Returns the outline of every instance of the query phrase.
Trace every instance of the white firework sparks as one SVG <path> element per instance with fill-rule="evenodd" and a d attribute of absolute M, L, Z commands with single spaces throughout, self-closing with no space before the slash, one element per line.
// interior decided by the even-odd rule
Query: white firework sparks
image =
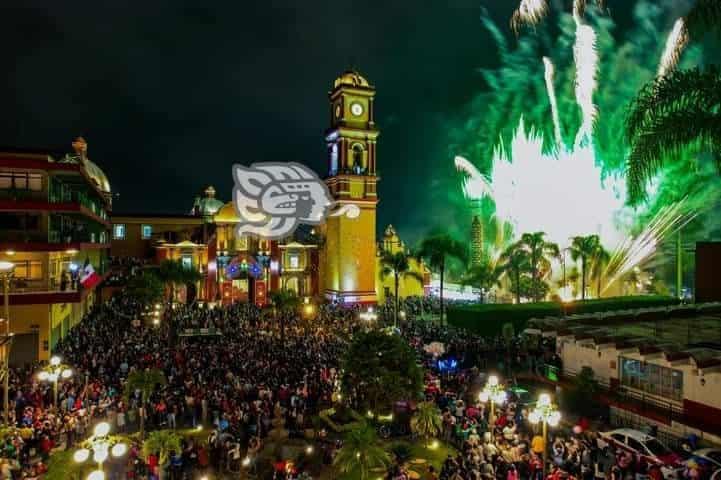
<path fill-rule="evenodd" d="M 486 196 L 493 197 L 493 189 L 488 178 L 484 175 L 470 162 L 466 158 L 459 156 L 455 156 L 454 163 L 457 170 L 466 174 L 466 176 L 463 180 L 462 187 L 463 192 L 466 197 L 471 200 L 480 200 Z"/>
<path fill-rule="evenodd" d="M 573 49 L 576 72 L 575 93 L 577 102 L 582 113 L 582 124 L 577 134 L 576 141 L 576 146 L 591 142 L 593 134 L 593 127 L 597 114 L 597 109 L 592 98 L 598 86 L 597 77 L 599 57 L 596 47 L 597 36 L 592 27 L 583 23 L 578 3 L 574 3 L 574 17 L 576 24 L 576 38 Z"/>
<path fill-rule="evenodd" d="M 557 148 L 561 148 L 562 144 L 562 137 L 560 127 L 560 119 L 558 109 L 557 99 L 554 85 L 553 84 L 555 69 L 553 64 L 550 58 L 544 56 L 543 59 L 545 70 L 545 81 L 550 104 L 554 128 L 554 132 Z"/>
<path fill-rule="evenodd" d="M 536 25 L 545 17 L 548 11 L 548 5 L 546 0 L 521 0 L 518 9 L 513 14 L 511 21 L 511 25 L 514 31 L 518 33 L 523 25 Z"/>
<path fill-rule="evenodd" d="M 689 33 L 683 18 L 679 18 L 675 23 L 667 39 L 664 51 L 662 55 L 657 74 L 661 77 L 674 70 L 677 66 L 683 52 L 689 41 Z"/>

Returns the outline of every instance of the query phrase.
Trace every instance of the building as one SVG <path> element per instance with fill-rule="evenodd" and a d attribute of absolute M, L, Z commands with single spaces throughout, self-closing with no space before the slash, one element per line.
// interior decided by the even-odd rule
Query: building
<path fill-rule="evenodd" d="M 407 247 L 399 237 L 392 225 L 389 225 L 384 232 L 383 239 L 378 245 L 377 250 L 377 260 L 376 269 L 377 275 L 376 292 L 379 303 L 384 303 L 389 299 L 393 297 L 395 290 L 395 280 L 393 275 L 383 276 L 381 272 L 383 267 L 381 259 L 384 252 L 389 252 L 393 254 L 400 252 L 408 253 Z M 398 296 L 401 298 L 416 296 L 423 296 L 426 294 L 431 282 L 431 272 L 422 262 L 410 256 L 409 261 L 410 270 L 417 273 L 421 276 L 421 280 L 413 276 L 403 276 L 399 277 Z"/>
<path fill-rule="evenodd" d="M 479 266 L 483 261 L 483 256 L 484 254 L 483 249 L 484 239 L 483 224 L 479 216 L 476 214 L 473 218 L 471 228 L 471 266 Z"/>
<path fill-rule="evenodd" d="M 110 231 L 111 189 L 107 178 L 101 169 L 87 157 L 87 143 L 80 137 L 73 144 L 73 153 L 37 150 L 0 149 L 0 260 L 12 262 L 15 266 L 10 285 L 10 330 L 15 334 L 10 362 L 19 363 L 48 358 L 53 347 L 83 316 L 96 300 L 96 287 L 108 270 Z M 87 264 L 96 274 L 91 282 L 81 283 Z"/>
<path fill-rule="evenodd" d="M 630 425 L 636 427 L 652 424 L 657 426 L 660 434 L 673 438 L 685 437 L 692 433 L 716 442 L 721 442 L 721 331 L 721 304 L 715 303 L 684 307 L 645 309 L 635 312 L 608 313 L 599 318 L 588 316 L 570 316 L 557 322 L 547 319 L 528 333 L 541 333 L 544 337 L 555 339 L 556 351 L 561 359 L 563 377 L 574 377 L 584 366 L 592 369 L 596 380 L 610 392 L 611 421 L 617 425 Z"/>
<path fill-rule="evenodd" d="M 376 246 L 376 208 L 377 204 L 376 143 L 379 133 L 374 120 L 374 89 L 366 79 L 357 72 L 349 71 L 337 78 L 330 93 L 330 127 L 325 134 L 328 153 L 328 171 L 325 181 L 338 209 L 350 203 L 361 208 L 358 218 L 334 216 L 315 229 L 303 224 L 288 238 L 278 241 L 235 235 L 239 219 L 234 203 L 218 200 L 213 186 L 205 189 L 203 197 L 196 198 L 190 215 L 113 215 L 112 256 L 152 259 L 157 262 L 167 258 L 178 259 L 199 269 L 204 278 L 195 288 L 197 298 L 211 302 L 231 303 L 240 301 L 266 305 L 272 292 L 284 289 L 295 291 L 300 296 L 351 304 L 373 304 L 388 297 L 391 291 L 386 289 L 392 279 L 380 279 L 379 252 L 384 249 L 395 252 L 406 248 L 390 226 L 382 243 Z M 431 275 L 422 264 L 412 260 L 412 265 L 425 280 L 420 282 L 410 278 L 401 282 L 400 296 L 422 295 Z"/>

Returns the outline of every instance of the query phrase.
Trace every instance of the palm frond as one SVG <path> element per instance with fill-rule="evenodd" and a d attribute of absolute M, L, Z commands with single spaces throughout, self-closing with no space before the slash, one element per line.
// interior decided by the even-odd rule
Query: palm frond
<path fill-rule="evenodd" d="M 716 33 L 717 35 L 721 33 L 721 1 L 717 0 L 697 0 L 691 9 L 687 14 L 685 18 L 689 30 L 694 37 L 700 37 L 707 33 L 712 32 Z"/>

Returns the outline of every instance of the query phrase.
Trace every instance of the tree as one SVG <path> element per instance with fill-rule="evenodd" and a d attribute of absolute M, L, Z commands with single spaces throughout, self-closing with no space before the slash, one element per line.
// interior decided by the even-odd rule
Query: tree
<path fill-rule="evenodd" d="M 358 427 L 350 431 L 345 435 L 342 447 L 339 450 L 334 460 L 334 465 L 339 469 L 341 473 L 348 474 L 357 473 L 360 480 L 365 480 L 371 477 L 371 470 L 376 467 L 387 467 L 390 463 L 390 457 L 383 447 L 379 445 L 377 436 L 374 428 L 365 422 Z"/>
<path fill-rule="evenodd" d="M 417 254 L 418 257 L 424 259 L 428 265 L 439 273 L 440 279 L 440 321 L 443 325 L 444 314 L 445 310 L 444 305 L 444 278 L 448 260 L 453 258 L 458 260 L 463 263 L 467 263 L 468 252 L 464 244 L 457 241 L 447 234 L 440 233 L 431 235 L 423 239 Z"/>
<path fill-rule="evenodd" d="M 517 243 L 513 243 L 501 255 L 500 259 L 501 263 L 501 269 L 511 276 L 511 284 L 512 288 L 515 292 L 516 299 L 516 303 L 520 303 L 521 299 L 521 281 L 522 273 L 528 270 L 529 263 L 528 252 Z"/>
<path fill-rule="evenodd" d="M 145 434 L 144 428 L 145 412 L 145 408 L 151 396 L 155 391 L 157 385 L 166 385 L 166 378 L 162 371 L 158 369 L 148 369 L 150 370 L 134 371 L 129 374 L 125 386 L 125 394 L 126 400 L 138 390 L 140 393 L 141 398 L 140 409 L 140 435 L 143 439 Z"/>
<path fill-rule="evenodd" d="M 597 282 L 597 298 L 601 298 L 601 294 L 602 280 L 604 269 L 610 261 L 610 253 L 599 242 L 597 249 L 593 258 L 594 272 Z"/>
<path fill-rule="evenodd" d="M 471 266 L 464 276 L 461 281 L 462 285 L 475 287 L 481 290 L 481 302 L 484 302 L 484 293 L 500 283 L 500 279 L 503 272 L 502 269 L 494 265 L 487 261 L 484 261 L 477 265 Z"/>
<path fill-rule="evenodd" d="M 545 275 L 550 272 L 551 258 L 557 258 L 560 254 L 558 245 L 554 243 L 545 240 L 545 232 L 536 232 L 534 233 L 524 233 L 521 238 L 518 245 L 527 252 L 528 265 L 531 276 L 532 284 L 534 287 L 540 283 Z M 540 293 L 542 289 L 534 288 L 532 297 L 535 302 L 539 301 L 544 297 Z"/>
<path fill-rule="evenodd" d="M 380 274 L 382 279 L 392 274 L 394 278 L 394 322 L 397 327 L 398 325 L 399 297 L 399 282 L 400 278 L 411 278 L 416 280 L 422 284 L 423 280 L 423 276 L 411 268 L 408 255 L 401 251 L 394 253 L 384 251 L 380 259 L 381 265 L 381 269 Z"/>
<path fill-rule="evenodd" d="M 646 185 L 663 166 L 667 159 L 679 156 L 688 148 L 714 153 L 717 166 L 721 167 L 721 132 L 718 127 L 721 122 L 721 75 L 718 68 L 710 67 L 703 71 L 698 69 L 674 71 L 645 85 L 631 105 L 626 123 L 626 136 L 631 148 L 627 164 L 628 185 L 630 201 L 635 204 L 646 199 Z"/>
<path fill-rule="evenodd" d="M 180 453 L 181 449 L 181 437 L 173 431 L 169 430 L 158 430 L 150 433 L 142 445 L 142 453 L 145 458 L 153 454 L 158 455 L 158 469 L 159 479 L 162 480 L 164 466 L 168 462 L 170 454 L 174 452 Z"/>
<path fill-rule="evenodd" d="M 389 408 L 394 401 L 414 399 L 423 391 L 423 371 L 417 364 L 415 352 L 400 336 L 376 330 L 368 332 L 356 334 L 342 361 L 341 388 L 345 398 L 352 399 L 356 405 L 376 412 L 380 409 Z"/>
<path fill-rule="evenodd" d="M 300 299 L 294 290 L 282 289 L 271 293 L 270 298 L 272 304 L 274 308 L 274 314 L 279 322 L 281 333 L 281 342 L 284 343 L 285 339 L 285 326 L 289 316 L 291 316 L 297 312 L 300 304 Z"/>
<path fill-rule="evenodd" d="M 133 276 L 127 284 L 126 291 L 130 296 L 143 305 L 148 305 L 153 304 L 159 301 L 163 298 L 164 288 L 163 284 L 158 275 L 150 271 L 145 271 L 140 274 Z"/>
<path fill-rule="evenodd" d="M 600 240 L 598 235 L 589 235 L 587 236 L 579 236 L 573 237 L 569 251 L 574 262 L 581 261 L 581 279 L 582 283 L 581 290 L 581 295 L 583 301 L 586 297 L 586 290 L 587 268 L 589 260 L 593 258 L 598 251 L 600 244 Z"/>
<path fill-rule="evenodd" d="M 442 426 L 441 412 L 434 402 L 422 402 L 417 405 L 416 411 L 411 419 L 411 430 L 415 433 L 427 440 L 435 437 L 441 432 Z"/>
<path fill-rule="evenodd" d="M 170 287 L 171 301 L 175 301 L 175 286 L 179 284 L 183 285 L 194 284 L 203 278 L 198 270 L 191 266 L 186 266 L 179 260 L 166 259 L 161 262 L 158 271 L 158 276 L 164 283 Z"/>
<path fill-rule="evenodd" d="M 721 3 L 716 0 L 697 0 L 685 17 L 685 23 L 691 35 L 700 37 L 707 32 L 715 31 L 718 34 L 721 30 Z"/>

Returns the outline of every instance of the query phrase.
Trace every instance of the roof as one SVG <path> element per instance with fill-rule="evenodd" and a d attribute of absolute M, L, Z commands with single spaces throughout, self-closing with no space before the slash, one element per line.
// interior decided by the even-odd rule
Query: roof
<path fill-rule="evenodd" d="M 354 70 L 347 70 L 340 76 L 335 80 L 334 84 L 334 88 L 338 88 L 342 86 L 346 86 L 366 88 L 372 88 L 368 80 L 364 77 L 358 72 Z"/>

